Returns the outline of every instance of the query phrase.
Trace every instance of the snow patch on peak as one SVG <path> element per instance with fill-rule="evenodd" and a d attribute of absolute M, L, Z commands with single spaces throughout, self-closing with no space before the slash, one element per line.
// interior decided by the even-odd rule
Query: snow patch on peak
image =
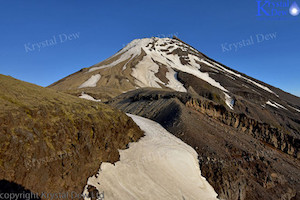
<path fill-rule="evenodd" d="M 210 77 L 208 73 L 201 72 L 200 69 L 200 65 L 196 61 L 200 62 L 199 58 L 196 56 L 192 55 L 188 55 L 188 59 L 190 62 L 190 64 L 182 64 L 180 57 L 176 54 L 171 54 L 171 51 L 168 50 L 169 47 L 175 46 L 178 48 L 182 48 L 173 44 L 168 43 L 164 42 L 167 40 L 164 38 L 160 38 L 155 42 L 159 45 L 155 47 L 155 49 L 148 48 L 144 48 L 145 53 L 146 51 L 147 56 L 143 58 L 143 60 L 139 62 L 138 66 L 145 68 L 149 68 L 150 66 L 154 64 L 154 62 L 149 62 L 151 58 L 160 63 L 168 67 L 168 69 L 173 69 L 188 73 L 193 75 L 207 82 L 213 86 L 218 88 L 225 92 L 228 92 L 228 90 L 224 88 L 221 84 Z M 154 80 L 149 80 L 149 77 L 144 77 L 147 75 L 143 74 L 139 74 L 139 76 L 144 76 L 143 79 L 147 79 L 150 82 Z M 132 75 L 139 80 L 136 73 Z M 176 39 L 175 42 L 180 43 Z M 156 84 L 150 84 L 152 85 L 147 85 L 149 86 L 154 85 Z"/>
<path fill-rule="evenodd" d="M 161 88 L 161 84 L 177 91 L 185 92 L 187 91 L 183 84 L 178 81 L 176 77 L 175 71 L 181 71 L 195 76 L 207 82 L 214 87 L 218 88 L 224 92 L 228 93 L 229 91 L 213 78 L 209 76 L 209 73 L 200 71 L 200 63 L 202 62 L 210 66 L 214 65 L 205 60 L 200 60 L 198 56 L 196 56 L 196 50 L 176 39 L 164 38 L 158 38 L 154 37 L 152 38 L 136 39 L 129 43 L 125 47 L 112 57 L 107 60 L 108 61 L 113 58 L 120 57 L 108 64 L 90 68 L 89 72 L 109 67 L 115 66 L 123 62 L 122 72 L 127 68 L 127 64 L 133 59 L 137 57 L 144 51 L 146 55 L 142 59 L 132 70 L 132 75 L 135 79 L 136 84 L 141 87 L 152 87 Z M 155 75 L 159 70 L 159 66 L 153 60 L 163 65 L 168 69 L 165 75 L 168 80 L 168 83 L 164 83 Z M 183 54 L 177 54 L 176 49 Z M 219 70 L 216 66 L 215 69 Z M 184 59 L 186 63 L 183 62 Z"/>
<path fill-rule="evenodd" d="M 164 84 L 155 76 L 155 73 L 157 73 L 159 69 L 159 66 L 153 62 L 153 61 L 151 57 L 152 56 L 146 55 L 141 62 L 138 63 L 132 70 L 132 76 L 136 78 L 136 84 L 141 87 L 150 87 L 161 88 L 159 84 L 158 83 Z"/>
<path fill-rule="evenodd" d="M 169 88 L 182 92 L 187 92 L 182 83 L 179 82 L 177 78 L 177 74 L 172 68 L 168 68 L 168 70 L 166 73 L 166 78 L 168 79 L 168 83 L 166 84 L 159 79 L 155 74 L 159 72 L 159 66 L 154 62 L 152 62 L 160 57 L 152 54 L 148 55 L 148 53 L 143 59 L 143 60 L 136 65 L 132 72 L 132 76 L 135 77 L 136 81 L 135 81 L 138 86 L 143 87 L 151 87 L 160 88 L 162 87 L 158 84 L 164 85 Z"/>
<path fill-rule="evenodd" d="M 248 82 L 249 82 L 266 91 L 273 94 L 278 97 L 278 95 L 267 87 L 262 85 L 261 84 L 254 81 L 241 75 L 241 74 L 236 73 L 226 68 L 215 62 L 211 61 L 210 60 L 211 63 L 206 62 L 208 61 L 201 61 L 204 62 L 210 66 L 214 68 L 218 67 L 218 70 L 222 70 L 221 71 L 229 73 L 235 76 L 243 79 L 247 81 Z M 214 64 L 210 64 L 212 63 L 213 63 Z"/>
<path fill-rule="evenodd" d="M 289 105 L 289 107 L 293 109 L 298 112 L 300 112 L 300 110 Z"/>
<path fill-rule="evenodd" d="M 225 92 L 224 93 L 225 97 L 225 101 L 228 107 L 229 107 L 232 111 L 235 103 L 235 100 L 229 95 Z"/>
<path fill-rule="evenodd" d="M 97 67 L 94 67 L 90 68 L 88 72 L 92 72 L 97 70 L 105 68 L 112 67 L 131 58 L 131 57 L 133 58 L 141 54 L 141 50 L 142 48 L 147 46 L 151 41 L 151 38 L 146 38 L 142 39 L 136 39 L 131 42 L 128 44 L 121 50 L 117 53 L 111 57 L 106 60 L 109 60 L 120 55 L 120 58 L 106 65 L 102 65 Z"/>
<path fill-rule="evenodd" d="M 271 102 L 270 100 L 265 103 L 273 107 L 277 108 L 281 108 L 287 110 L 287 108 L 286 108 L 280 104 L 276 102 Z"/>

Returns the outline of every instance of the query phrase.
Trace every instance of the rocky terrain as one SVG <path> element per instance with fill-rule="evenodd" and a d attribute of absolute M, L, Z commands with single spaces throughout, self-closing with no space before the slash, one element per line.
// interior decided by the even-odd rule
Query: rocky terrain
<path fill-rule="evenodd" d="M 129 142 L 137 141 L 143 135 L 143 131 L 127 116 L 123 113 L 104 104 L 85 100 L 63 93 L 50 89 L 41 87 L 11 78 L 6 76 L 0 75 L 0 186 L 1 193 L 10 192 L 18 192 L 29 191 L 39 194 L 41 199 L 49 199 L 51 198 L 40 194 L 70 193 L 81 194 L 87 182 L 87 178 L 91 176 L 97 172 L 101 163 L 106 162 L 114 163 L 119 160 L 119 149 L 126 149 Z"/>
<path fill-rule="evenodd" d="M 300 98 L 230 68 L 214 60 L 177 38 L 145 38 L 134 40 L 110 58 L 92 66 L 79 71 L 50 85 L 53 89 L 91 100 L 105 102 L 123 111 L 151 119 L 159 123 L 170 132 L 194 148 L 198 152 L 201 171 L 219 195 L 220 199 L 240 200 L 265 199 L 299 199 L 300 171 L 299 165 L 300 154 L 299 150 L 300 142 Z"/>
<path fill-rule="evenodd" d="M 166 129 L 185 142 L 193 147 L 198 152 L 201 171 L 219 195 L 219 199 L 299 199 L 300 168 L 299 153 L 294 152 L 299 149 L 299 135 L 295 138 L 287 138 L 284 132 L 266 123 L 256 121 L 248 115 L 242 114 L 238 114 L 230 110 L 226 110 L 225 106 L 217 104 L 209 100 L 194 94 L 169 91 L 158 89 L 145 88 L 129 92 L 121 95 L 110 101 L 109 104 L 126 112 L 142 116 L 153 120 L 163 125 Z"/>

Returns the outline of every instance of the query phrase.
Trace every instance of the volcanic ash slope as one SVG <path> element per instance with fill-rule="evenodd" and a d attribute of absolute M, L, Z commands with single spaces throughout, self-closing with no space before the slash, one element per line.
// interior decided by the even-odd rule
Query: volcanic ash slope
<path fill-rule="evenodd" d="M 120 150 L 120 161 L 115 163 L 115 165 L 108 163 L 102 163 L 101 167 L 98 174 L 89 178 L 85 191 L 86 195 L 88 186 L 92 186 L 96 187 L 99 193 L 104 194 L 105 199 L 121 199 L 125 200 L 140 199 L 162 199 L 166 200 L 183 199 L 208 200 L 217 199 L 217 194 L 204 177 L 201 176 L 196 152 L 189 146 L 168 132 L 159 124 L 151 120 L 134 115 L 128 114 L 145 133 L 145 136 L 136 143 L 131 143 L 129 148 L 125 150 Z"/>

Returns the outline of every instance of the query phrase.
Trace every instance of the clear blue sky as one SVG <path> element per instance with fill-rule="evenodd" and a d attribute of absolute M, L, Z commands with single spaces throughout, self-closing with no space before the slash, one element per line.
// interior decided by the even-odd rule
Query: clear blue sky
<path fill-rule="evenodd" d="M 300 15 L 294 17 L 290 15 L 279 18 L 272 16 L 266 16 L 263 9 L 267 8 L 258 9 L 258 4 L 256 0 L 221 0 L 209 1 L 197 0 L 193 1 L 189 0 L 181 1 L 171 0 L 127 0 L 111 1 L 97 0 L 90 1 L 76 0 L 34 0 L 18 1 L 2 0 L 0 8 L 0 28 L 1 32 L 0 43 L 0 73 L 13 76 L 19 79 L 40 85 L 46 86 L 82 68 L 87 67 L 99 62 L 112 55 L 133 39 L 138 38 L 176 34 L 179 38 L 193 46 L 210 57 L 232 68 L 296 95 L 300 97 Z M 271 34 L 276 32 L 276 38 L 258 42 L 256 36 L 258 34 Z M 79 38 L 66 39 L 64 34 L 68 35 L 79 33 Z M 252 36 L 254 42 L 246 46 L 246 40 Z M 242 48 L 235 49 L 233 44 L 242 43 Z M 55 37 L 57 42 L 52 45 L 50 40 Z M 270 2 L 281 2 L 277 0 L 270 0 Z M 280 12 L 286 8 L 278 8 Z M 257 16 L 259 10 L 262 16 Z M 37 44 L 43 45 L 42 46 L 38 49 Z M 263 40 L 260 35 L 258 40 Z M 231 43 L 231 50 L 228 48 Z M 300 0 L 296 0 L 300 4 Z"/>

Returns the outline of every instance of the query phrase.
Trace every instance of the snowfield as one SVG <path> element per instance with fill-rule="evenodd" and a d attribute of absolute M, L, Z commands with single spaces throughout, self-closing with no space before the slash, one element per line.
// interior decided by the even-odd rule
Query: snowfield
<path fill-rule="evenodd" d="M 136 39 L 131 42 L 128 44 L 120 51 L 111 57 L 106 60 L 109 60 L 116 57 L 117 56 L 121 55 L 120 58 L 114 61 L 109 64 L 91 68 L 90 67 L 89 72 L 92 72 L 101 69 L 105 68 L 112 67 L 124 61 L 135 57 L 141 54 L 141 48 L 145 46 L 151 42 L 151 38 L 147 38 L 143 39 Z M 127 63 L 123 66 L 123 70 L 127 69 L 126 68 Z"/>
<path fill-rule="evenodd" d="M 100 98 L 99 100 L 95 99 L 91 96 L 87 94 L 86 95 L 83 91 L 79 97 L 80 98 L 82 98 L 88 100 L 99 102 L 101 102 Z"/>
<path fill-rule="evenodd" d="M 200 62 L 199 57 L 192 55 L 187 55 L 192 65 L 184 65 L 182 64 L 178 55 L 169 54 L 165 51 L 168 47 L 175 46 L 186 52 L 187 49 L 177 45 L 184 45 L 177 41 L 173 44 L 170 44 L 166 46 L 160 46 L 166 44 L 167 44 L 166 38 L 157 39 L 156 43 L 157 45 L 155 51 L 149 47 L 142 47 L 145 52 L 147 56 L 146 55 L 140 63 L 136 66 L 132 75 L 134 77 L 138 80 L 143 80 L 142 82 L 147 84 L 151 87 L 156 84 L 157 86 L 157 79 L 148 79 L 156 75 L 153 75 L 158 72 L 158 66 L 154 67 L 156 68 L 149 71 L 148 66 L 153 66 L 153 60 L 162 64 L 168 68 L 169 72 L 173 72 L 173 69 L 182 71 L 193 75 L 224 91 L 228 92 L 228 90 L 221 86 L 221 84 L 210 77 L 208 73 L 202 72 L 200 70 L 200 65 L 196 61 Z M 183 92 L 186 90 L 178 80 L 174 78 L 174 72 L 173 76 L 169 76 L 168 78 L 172 77 L 173 79 L 168 82 L 172 84 L 165 85 L 168 87 L 175 90 Z M 137 83 L 140 87 L 144 87 L 146 85 Z M 158 85 L 159 89 L 161 87 Z"/>
<path fill-rule="evenodd" d="M 131 74 L 135 79 L 135 84 L 139 87 L 150 87 L 159 88 L 163 85 L 176 91 L 183 92 L 187 92 L 187 90 L 177 78 L 177 71 L 181 71 L 195 76 L 205 81 L 211 85 L 223 91 L 226 98 L 226 103 L 229 108 L 233 110 L 232 99 L 229 93 L 229 91 L 218 82 L 208 75 L 209 73 L 200 71 L 201 67 L 200 63 L 203 63 L 209 66 L 218 72 L 227 70 L 227 72 L 239 77 L 242 76 L 220 66 L 216 66 L 212 61 L 201 59 L 195 55 L 199 52 L 183 43 L 174 39 L 164 38 L 145 38 L 143 39 L 138 39 L 134 40 L 123 48 L 121 51 L 106 60 L 108 61 L 114 59 L 119 55 L 119 58 L 105 65 L 98 64 L 97 67 L 90 68 L 88 72 L 92 72 L 98 70 L 115 66 L 123 62 L 122 72 L 127 69 L 127 64 L 136 57 L 140 56 L 143 50 L 145 55 L 132 70 Z M 159 72 L 160 68 L 159 64 L 166 67 L 167 71 L 165 75 L 167 82 L 162 81 L 155 75 Z M 193 53 L 180 56 L 171 52 L 175 49 L 179 49 L 183 52 L 188 52 L 190 49 Z M 89 80 L 80 87 L 93 87 Z M 179 60 L 183 58 L 188 60 L 189 64 L 184 64 Z M 265 89 L 269 89 L 250 80 L 248 81 Z M 151 48 L 153 44 L 155 44 L 155 49 Z"/>
<path fill-rule="evenodd" d="M 201 64 L 204 64 L 208 66 L 217 74 L 221 72 L 225 74 L 225 76 L 234 80 L 241 79 L 251 85 L 255 86 L 256 88 L 264 90 L 278 97 L 278 95 L 269 88 L 255 81 L 229 69 L 208 58 L 202 58 L 198 56 L 199 52 L 193 48 L 175 39 L 165 38 L 158 38 L 154 37 L 152 38 L 137 39 L 132 41 L 116 54 L 106 60 L 108 64 L 104 65 L 100 63 L 94 67 L 90 68 L 88 72 L 92 72 L 101 69 L 115 66 L 121 63 L 123 63 L 122 71 L 126 70 L 128 63 L 139 56 L 144 52 L 145 54 L 132 70 L 131 74 L 135 79 L 135 85 L 142 88 L 145 87 L 151 87 L 158 88 L 167 87 L 180 92 L 187 92 L 187 88 L 177 79 L 177 71 L 181 71 L 197 77 L 205 81 L 211 85 L 221 90 L 224 94 L 226 103 L 229 108 L 233 110 L 234 108 L 234 101 L 229 90 L 216 80 L 207 72 L 201 72 Z M 94 87 L 96 77 L 92 76 L 89 80 L 82 84 L 80 87 Z M 160 75 L 166 77 L 163 81 L 156 75 L 160 73 Z M 183 52 L 180 54 L 172 52 L 175 50 L 178 52 Z M 164 72 L 160 71 L 164 67 Z M 257 91 L 252 89 L 255 92 L 259 94 Z M 113 59 L 115 61 L 108 62 Z M 244 83 L 243 86 L 248 87 Z M 182 62 L 184 59 L 186 63 Z"/>
<path fill-rule="evenodd" d="M 92 87 L 96 87 L 98 81 L 100 80 L 101 76 L 100 74 L 95 74 L 97 75 L 92 75 L 88 80 L 81 85 L 80 84 L 79 88 Z"/>
<path fill-rule="evenodd" d="M 95 186 L 100 193 L 104 193 L 105 200 L 114 200 L 118 199 L 127 200 L 151 200 L 155 199 L 172 200 L 216 200 L 217 194 L 204 177 L 201 176 L 197 155 L 193 148 L 183 142 L 168 132 L 159 124 L 150 120 L 134 115 L 128 114 L 137 124 L 145 132 L 145 136 L 136 143 L 131 143 L 128 149 L 124 150 L 120 150 L 120 161 L 116 162 L 115 165 L 108 163 L 102 163 L 99 171 L 97 175 L 90 177 L 84 191 L 84 195 L 87 195 L 87 185 Z"/>

